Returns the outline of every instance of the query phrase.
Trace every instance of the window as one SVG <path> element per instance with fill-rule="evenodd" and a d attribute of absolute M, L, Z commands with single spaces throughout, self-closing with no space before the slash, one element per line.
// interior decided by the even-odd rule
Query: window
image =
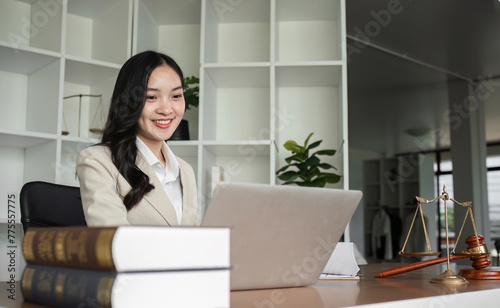
<path fill-rule="evenodd" d="M 444 153 L 440 151 L 436 157 L 436 162 L 434 167 L 435 173 L 435 185 L 436 197 L 441 195 L 443 193 L 443 189 L 446 188 L 447 193 L 453 198 L 453 187 L 452 164 L 449 152 Z M 439 246 L 442 252 L 446 250 L 446 229 L 444 201 L 438 199 L 439 218 L 438 222 L 439 238 Z M 453 249 L 455 241 L 454 224 L 454 203 L 450 201 L 446 203 L 447 207 L 448 221 L 448 234 L 450 249 Z"/>
<path fill-rule="evenodd" d="M 488 170 L 487 174 L 488 192 L 489 214 L 490 224 L 490 228 L 491 236 L 492 240 L 496 240 L 500 239 L 500 156 L 492 156 L 487 158 L 487 164 Z"/>
<path fill-rule="evenodd" d="M 491 239 L 500 241 L 500 145 L 488 146 L 488 156 L 486 161 L 487 171 L 487 188 L 488 194 L 489 212 Z M 434 166 L 435 176 L 435 182 L 436 196 L 442 195 L 444 185 L 449 195 L 453 198 L 453 181 L 452 172 L 453 168 L 449 151 L 437 152 L 436 158 L 436 162 Z M 439 237 L 440 248 L 443 252 L 446 248 L 446 238 L 444 202 L 440 199 L 438 202 L 439 213 L 438 228 L 440 230 Z M 453 249 L 455 240 L 453 210 L 454 206 L 453 202 L 447 202 L 450 248 Z"/>

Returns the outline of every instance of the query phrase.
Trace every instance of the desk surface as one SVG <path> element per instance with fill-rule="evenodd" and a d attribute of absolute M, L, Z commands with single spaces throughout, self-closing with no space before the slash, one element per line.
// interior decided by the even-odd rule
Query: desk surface
<path fill-rule="evenodd" d="M 442 285 L 430 283 L 429 280 L 441 273 L 447 268 L 443 265 L 437 265 L 417 270 L 412 272 L 385 278 L 375 278 L 375 273 L 397 266 L 398 264 L 383 263 L 360 266 L 363 274 L 360 280 L 320 281 L 309 287 L 244 291 L 235 291 L 231 293 L 231 307 L 238 308 L 253 307 L 251 308 L 294 307 L 345 307 L 363 305 L 378 306 L 377 304 L 384 303 L 382 307 L 393 307 L 387 302 L 402 301 L 406 302 L 394 302 L 394 307 L 401 307 L 403 303 L 421 306 L 421 304 L 433 304 L 439 307 L 451 305 L 455 307 L 477 307 L 481 305 L 485 307 L 493 307 L 498 304 L 498 298 L 500 298 L 500 280 L 471 280 L 462 289 L 454 290 Z M 0 289 L 0 307 L 16 308 L 20 307 L 29 308 L 44 307 L 23 301 L 19 282 L 16 283 L 16 301 L 9 300 L 5 281 Z M 452 270 L 458 273 L 459 268 L 453 266 Z M 470 268 L 468 265 L 460 268 Z"/>
<path fill-rule="evenodd" d="M 384 278 L 374 278 L 376 273 L 401 265 L 397 264 L 384 263 L 360 266 L 363 275 L 359 281 L 319 281 L 311 287 L 285 289 L 232 292 L 231 297 L 231 303 L 233 308 L 258 307 L 342 307 L 376 304 L 383 303 L 382 307 L 389 307 L 387 302 L 400 301 L 414 302 L 412 306 L 430 307 L 433 305 L 420 305 L 427 303 L 436 303 L 438 307 L 448 306 L 454 301 L 453 307 L 478 307 L 476 300 L 472 306 L 464 305 L 472 299 L 477 300 L 479 295 L 478 291 L 486 291 L 497 296 L 485 296 L 486 303 L 483 307 L 498 307 L 498 299 L 500 295 L 500 280 L 469 280 L 469 283 L 458 290 L 454 290 L 442 285 L 428 282 L 433 278 L 446 270 L 446 265 L 437 265 L 407 273 Z M 472 268 L 469 266 L 451 267 L 457 274 L 460 268 Z M 446 294 L 455 294 L 459 295 L 460 302 Z M 393 307 L 402 307 L 401 302 Z M 488 305 L 489 300 L 495 305 Z"/>

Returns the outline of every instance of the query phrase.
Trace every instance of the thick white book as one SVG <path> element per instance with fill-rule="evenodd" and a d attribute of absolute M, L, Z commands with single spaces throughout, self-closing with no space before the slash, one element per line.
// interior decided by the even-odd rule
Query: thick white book
<path fill-rule="evenodd" d="M 168 271 L 120 273 L 109 271 L 70 268 L 35 265 L 28 265 L 23 274 L 22 285 L 22 292 L 24 300 L 54 307 L 75 307 L 86 306 L 121 308 L 154 307 L 174 307 L 179 308 L 186 307 L 209 308 L 230 306 L 230 269 L 204 270 Z"/>
<path fill-rule="evenodd" d="M 165 270 L 205 269 L 224 268 L 230 268 L 230 228 L 181 227 L 131 226 L 107 227 L 79 227 L 63 227 L 29 228 L 26 233 L 23 240 L 23 253 L 27 263 L 33 264 L 107 270 L 111 270 L 119 272 Z"/>

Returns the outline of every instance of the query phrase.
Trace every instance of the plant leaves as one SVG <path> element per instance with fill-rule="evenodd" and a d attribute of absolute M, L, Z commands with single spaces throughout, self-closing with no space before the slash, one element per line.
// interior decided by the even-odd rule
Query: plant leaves
<path fill-rule="evenodd" d="M 290 167 L 292 166 L 290 165 L 286 165 L 284 166 L 277 171 L 276 174 L 278 174 L 285 171 L 286 170 Z"/>
<path fill-rule="evenodd" d="M 291 164 L 292 161 L 302 162 L 304 161 L 303 157 L 304 156 L 300 154 L 296 154 L 294 155 L 293 155 L 289 157 L 285 158 L 285 161 L 289 164 Z"/>
<path fill-rule="evenodd" d="M 308 146 L 307 149 L 308 150 L 318 147 L 322 142 L 322 140 L 318 140 L 320 141 L 317 141 Z"/>
<path fill-rule="evenodd" d="M 336 152 L 336 150 L 320 150 L 316 152 L 312 155 L 324 155 L 333 156 Z"/>
<path fill-rule="evenodd" d="M 184 89 L 185 110 L 190 110 L 191 107 L 198 107 L 199 105 L 199 78 L 194 76 L 190 76 L 192 77 L 185 77 L 183 81 L 184 85 Z"/>
<path fill-rule="evenodd" d="M 320 162 L 320 159 L 318 157 L 314 156 L 310 157 L 310 158 L 306 160 L 307 165 L 311 167 L 319 166 Z"/>
<path fill-rule="evenodd" d="M 309 150 L 316 148 L 323 142 L 320 140 L 313 142 L 309 145 L 309 142 L 314 132 L 311 132 L 305 140 L 303 147 L 291 139 L 284 143 L 285 149 L 292 152 L 294 154 L 284 159 L 288 165 L 283 167 L 276 172 L 278 178 L 284 182 L 283 185 L 295 184 L 300 186 L 323 187 L 328 183 L 338 183 L 342 177 L 333 173 L 326 173 L 321 170 L 333 169 L 337 169 L 329 163 L 322 163 L 318 155 L 326 155 L 331 156 L 335 154 L 337 150 L 321 150 L 317 151 L 311 155 L 309 155 Z M 289 167 L 294 167 L 298 169 L 294 171 L 288 170 Z"/>
<path fill-rule="evenodd" d="M 341 180 L 341 176 L 333 173 L 324 173 L 317 177 L 323 179 L 328 183 L 337 183 Z"/>
<path fill-rule="evenodd" d="M 287 171 L 278 176 L 279 179 L 283 181 L 292 181 L 299 177 L 300 174 L 298 172 L 294 171 Z"/>
<path fill-rule="evenodd" d="M 191 76 L 189 77 L 185 77 L 184 80 L 184 87 L 188 86 L 192 84 L 198 84 L 199 82 L 199 78 L 195 76 Z"/>
<path fill-rule="evenodd" d="M 303 147 L 299 146 L 295 141 L 291 140 L 290 140 L 284 143 L 285 150 L 286 149 L 289 151 L 296 153 L 302 153 L 303 151 Z"/>
<path fill-rule="evenodd" d="M 308 182 L 306 182 L 296 183 L 300 186 L 313 187 L 324 187 L 326 185 L 326 181 L 325 180 L 320 178 L 321 179 L 316 179 L 312 181 Z"/>
<path fill-rule="evenodd" d="M 315 187 L 324 187 L 326 185 L 326 181 L 322 178 L 318 178 L 314 180 L 310 183 Z"/>
<path fill-rule="evenodd" d="M 313 131 L 312 133 L 310 133 L 306 139 L 304 144 L 304 148 L 308 148 L 307 147 L 309 140 L 314 133 Z"/>
<path fill-rule="evenodd" d="M 320 172 L 319 168 L 315 167 L 314 168 L 310 170 L 309 174 L 310 178 L 312 178 L 316 176 L 319 176 L 321 174 L 321 170 Z"/>
<path fill-rule="evenodd" d="M 309 166 L 307 162 L 302 162 L 304 163 L 296 164 L 296 166 L 299 170 L 302 173 L 306 173 L 308 169 Z"/>
<path fill-rule="evenodd" d="M 303 182 L 290 181 L 282 183 L 282 185 L 288 185 L 301 183 Z"/>
<path fill-rule="evenodd" d="M 327 169 L 332 169 L 332 168 L 336 170 L 338 169 L 336 168 L 330 164 L 326 163 L 322 163 L 319 165 L 317 166 L 319 167 L 326 170 Z"/>

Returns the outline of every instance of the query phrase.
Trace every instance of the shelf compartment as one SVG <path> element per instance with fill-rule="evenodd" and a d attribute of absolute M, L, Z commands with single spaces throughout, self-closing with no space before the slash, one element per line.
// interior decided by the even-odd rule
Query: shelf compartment
<path fill-rule="evenodd" d="M 79 183 L 76 172 L 76 162 L 80 151 L 96 143 L 89 140 L 87 142 L 79 141 L 63 140 L 61 144 L 61 154 L 60 158 L 59 167 L 57 170 L 57 182 L 64 185 L 75 186 L 79 186 Z"/>
<path fill-rule="evenodd" d="M 156 50 L 172 57 L 179 65 L 182 69 L 185 76 L 199 76 L 200 46 L 201 0 L 190 0 L 178 1 L 170 0 L 166 1 L 146 0 L 137 0 L 136 5 L 135 18 L 138 22 L 134 24 L 134 53 L 150 50 Z"/>
<path fill-rule="evenodd" d="M 250 142 L 246 144 L 240 143 L 228 144 L 207 144 L 203 145 L 203 159 L 206 173 L 204 175 L 205 180 L 211 181 L 211 168 L 217 166 L 223 167 L 227 176 L 225 180 L 231 182 L 238 182 L 261 183 L 270 184 L 270 178 L 269 174 L 270 166 L 270 142 Z"/>
<path fill-rule="evenodd" d="M 276 83 L 278 87 L 337 87 L 341 86 L 342 74 L 342 66 L 336 62 L 331 61 L 327 62 L 305 62 L 299 65 L 294 65 L 276 64 Z"/>
<path fill-rule="evenodd" d="M 173 153 L 178 157 L 179 157 L 185 161 L 190 164 L 194 171 L 195 175 L 197 175 L 198 165 L 198 143 L 195 141 L 172 141 L 167 143 L 168 144 Z"/>
<path fill-rule="evenodd" d="M 203 100 L 200 112 L 203 116 L 201 134 L 203 134 L 203 140 L 233 141 L 238 140 L 261 140 L 270 139 L 270 67 L 220 67 L 218 68 L 208 68 L 204 69 Z"/>
<path fill-rule="evenodd" d="M 285 163 L 285 158 L 291 155 L 291 152 L 285 150 L 283 144 L 288 140 L 293 140 L 302 145 L 308 135 L 314 132 L 311 141 L 324 140 L 318 149 L 334 149 L 338 152 L 333 156 L 325 156 L 321 159 L 337 168 L 336 174 L 342 174 L 342 117 L 341 113 L 342 99 L 340 80 L 341 76 L 341 68 L 337 66 L 281 66 L 276 68 L 276 116 L 275 120 L 276 126 L 276 138 L 279 150 L 279 159 L 277 169 L 281 168 Z"/>
<path fill-rule="evenodd" d="M 199 131 L 199 108 L 191 108 L 190 110 L 186 110 L 183 117 L 183 120 L 186 120 L 188 123 L 189 136 L 191 141 L 195 141 L 199 139 L 198 135 Z"/>
<path fill-rule="evenodd" d="M 227 63 L 250 62 L 270 62 L 270 1 L 266 0 L 260 0 L 258 1 L 230 1 L 226 2 L 218 1 L 205 1 L 205 19 L 204 39 L 204 63 Z"/>
<path fill-rule="evenodd" d="M 102 95 L 102 101 L 99 107 L 99 97 L 82 97 L 81 114 L 79 119 L 80 109 L 78 97 L 63 99 L 62 130 L 68 132 L 71 137 L 93 138 L 100 139 L 101 135 L 90 132 L 89 128 L 103 128 L 105 123 L 114 86 L 119 70 L 119 65 L 112 65 L 104 66 L 91 63 L 67 59 L 65 67 L 64 97 L 82 94 L 85 95 Z M 80 124 L 80 130 L 77 128 Z"/>
<path fill-rule="evenodd" d="M 213 154 L 217 156 L 240 156 L 246 158 L 246 160 L 251 160 L 257 156 L 270 156 L 270 147 L 272 144 L 271 140 L 250 140 L 246 141 L 238 141 L 234 142 L 228 141 L 227 142 L 207 141 L 203 142 L 203 146 L 207 149 Z"/>
<path fill-rule="evenodd" d="M 201 179 L 199 189 L 201 193 L 200 205 L 203 210 L 209 203 L 211 198 L 213 185 L 212 180 L 212 167 L 223 167 L 225 174 L 225 181 L 234 182 L 242 182 L 270 184 L 270 179 L 271 143 L 268 141 L 253 141 L 246 144 L 239 142 L 226 142 L 222 143 L 212 142 L 203 142 L 201 150 L 201 158 L 202 168 L 199 172 Z"/>
<path fill-rule="evenodd" d="M 5 64 L 0 72 L 0 90 L 2 94 L 2 98 L 0 98 L 0 128 L 10 130 L 22 131 L 40 133 L 55 134 L 57 130 L 57 115 L 60 69 L 60 61 L 51 56 L 43 55 L 26 51 L 21 51 L 15 52 L 11 49 L 6 47 L 0 47 L 0 56 Z"/>
<path fill-rule="evenodd" d="M 24 183 L 31 181 L 42 181 L 55 182 L 54 172 L 55 168 L 54 159 L 56 151 L 56 140 L 45 140 L 21 147 L 18 147 L 15 143 L 13 147 L 4 145 L 4 142 L 0 142 L 0 170 L 2 170 L 2 178 L 0 178 L 0 192 L 5 196 L 15 193 L 17 199 Z M 4 141 L 5 134 L 0 134 L 0 140 Z M 7 207 L 4 207 L 5 213 L 7 213 Z"/>
<path fill-rule="evenodd" d="M 0 133 L 0 140 L 3 140 L 0 144 L 0 169 L 3 175 L 0 179 L 0 192 L 3 196 L 7 196 L 14 192 L 18 198 L 22 186 L 25 182 L 23 177 L 24 169 L 24 148 L 6 146 L 3 141 L 4 135 Z M 3 209 L 5 214 L 0 215 L 1 218 L 6 218 L 7 210 L 6 205 Z M 18 199 L 15 201 L 18 202 Z"/>
<path fill-rule="evenodd" d="M 35 51 L 33 48 L 22 48 L 18 49 L 12 48 L 12 46 L 8 44 L 4 44 L 0 42 L 0 58 L 2 61 L 1 71 L 5 71 L 20 74 L 29 75 L 58 60 L 59 58 L 59 54 L 51 52 L 46 52 L 42 50 Z"/>
<path fill-rule="evenodd" d="M 99 64 L 83 61 L 67 59 L 65 69 L 65 81 L 81 84 L 91 85 L 100 83 L 110 79 L 116 79 L 119 71 L 120 67 L 119 65 L 115 65 L 109 64 L 110 65 Z"/>
<path fill-rule="evenodd" d="M 138 20 L 134 25 L 133 54 L 148 50 L 155 50 L 166 54 L 174 59 L 181 68 L 185 77 L 192 76 L 199 77 L 200 71 L 200 38 L 201 0 L 191 0 L 179 1 L 169 0 L 165 1 L 147 0 L 135 0 L 135 7 L 134 20 Z M 192 108 L 186 111 L 183 118 L 189 122 L 189 132 L 191 140 L 197 140 L 199 128 L 199 112 L 198 108 Z"/>
<path fill-rule="evenodd" d="M 0 129 L 0 147 L 26 148 L 34 146 L 43 143 L 55 140 L 56 139 L 56 135 L 41 133 L 30 132 L 16 131 Z"/>
<path fill-rule="evenodd" d="M 343 45 L 342 43 L 341 6 L 340 0 L 314 0 L 310 1 L 294 0 L 276 0 L 276 4 L 275 55 L 276 61 L 311 61 L 342 60 L 342 54 L 341 49 Z"/>
<path fill-rule="evenodd" d="M 131 0 L 111 0 L 107 1 L 93 0 L 87 1 L 68 1 L 68 10 L 66 26 L 66 53 L 70 55 L 114 63 L 119 64 L 123 64 L 130 56 L 131 35 L 132 5 Z"/>
<path fill-rule="evenodd" d="M 61 42 L 62 16 L 63 6 L 61 1 L 27 1 L 3 0 L 0 4 L 0 41 L 9 42 L 16 50 L 20 47 L 27 46 L 57 52 L 61 52 Z"/>
<path fill-rule="evenodd" d="M 57 140 L 52 140 L 52 141 L 41 143 L 24 149 L 24 156 L 20 159 L 24 159 L 24 182 L 37 181 L 55 182 L 56 178 L 55 174 L 59 166 L 56 162 L 55 157 L 57 157 Z"/>

